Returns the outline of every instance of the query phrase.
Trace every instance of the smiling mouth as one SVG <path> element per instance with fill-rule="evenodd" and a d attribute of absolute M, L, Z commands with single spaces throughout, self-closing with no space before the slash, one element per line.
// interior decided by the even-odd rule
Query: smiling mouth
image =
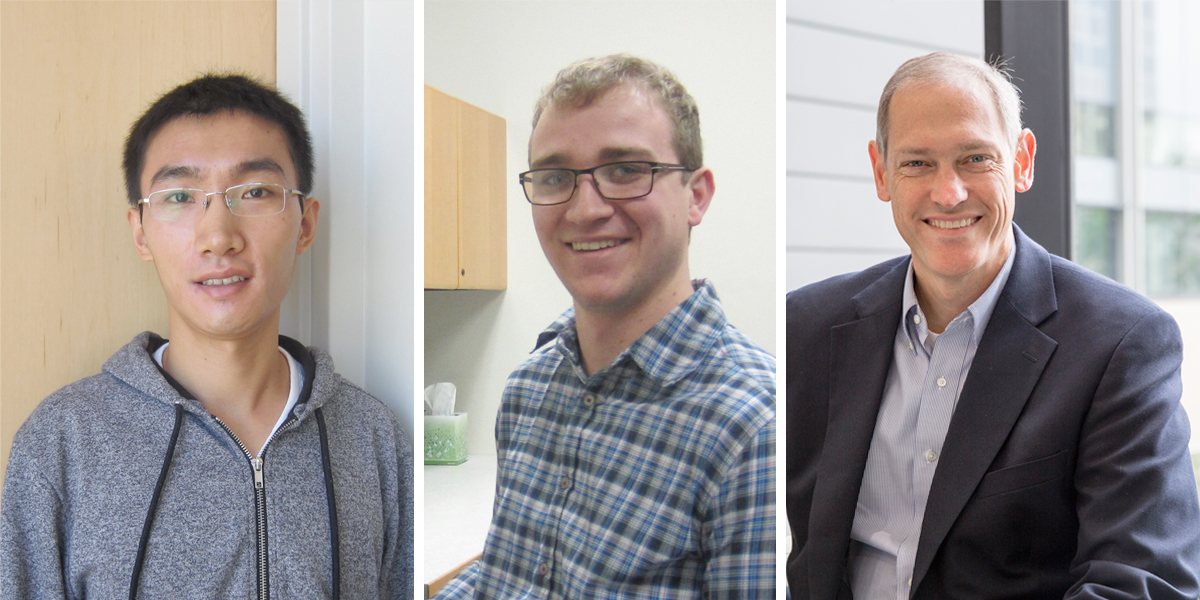
<path fill-rule="evenodd" d="M 623 243 L 624 243 L 624 240 L 603 240 L 605 241 L 582 242 L 572 242 L 569 244 L 575 251 L 594 251 L 614 247 Z"/>
<path fill-rule="evenodd" d="M 972 217 L 955 220 L 942 220 L 926 219 L 925 222 L 933 227 L 943 229 L 957 229 L 966 227 L 971 225 L 978 221 L 981 217 Z"/>
<path fill-rule="evenodd" d="M 232 277 L 221 279 L 212 279 L 201 281 L 201 285 L 209 286 L 218 285 L 226 285 L 247 280 L 246 278 L 239 276 L 232 276 Z"/>

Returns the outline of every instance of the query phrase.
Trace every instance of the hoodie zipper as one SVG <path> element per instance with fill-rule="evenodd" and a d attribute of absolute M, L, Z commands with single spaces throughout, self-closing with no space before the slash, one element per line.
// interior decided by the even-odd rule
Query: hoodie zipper
<path fill-rule="evenodd" d="M 257 599 L 262 600 L 268 600 L 269 594 L 269 588 L 266 507 L 266 500 L 263 470 L 264 459 L 253 455 L 231 429 L 214 415 L 214 419 L 236 443 L 248 460 L 253 474 L 255 502 L 256 522 L 257 574 Z M 282 431 L 297 422 L 294 417 L 290 417 L 265 441 L 259 455 L 264 455 L 267 448 L 272 440 Z"/>

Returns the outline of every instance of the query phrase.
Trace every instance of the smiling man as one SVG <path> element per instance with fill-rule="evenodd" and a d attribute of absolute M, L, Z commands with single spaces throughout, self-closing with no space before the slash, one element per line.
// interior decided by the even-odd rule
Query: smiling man
<path fill-rule="evenodd" d="M 714 193 L 713 173 L 703 165 L 698 110 L 690 95 L 666 69 L 632 56 L 618 55 L 579 62 L 563 70 L 537 103 L 529 149 L 531 170 L 520 175 L 543 251 L 575 304 L 538 337 L 536 353 L 508 380 L 496 426 L 498 470 L 493 520 L 481 560 L 445 588 L 438 598 L 774 598 L 775 359 L 728 324 L 711 283 L 690 278 L 688 264 L 689 229 L 700 224 Z"/>
<path fill-rule="evenodd" d="M 1200 508 L 1188 452 L 1189 426 L 1180 401 L 1181 340 L 1175 321 L 1153 303 L 1120 285 L 1048 253 L 1012 224 L 1015 194 L 1031 188 L 1036 140 L 1020 123 L 1018 93 L 1001 70 L 975 59 L 937 52 L 905 62 L 890 79 L 879 103 L 877 137 L 868 147 L 878 198 L 890 204 L 896 226 L 912 255 L 793 291 L 787 299 L 787 509 L 794 540 L 786 571 L 793 596 L 806 599 L 1033 598 L 1195 598 L 1200 591 Z"/>
<path fill-rule="evenodd" d="M 321 205 L 308 195 L 313 185 L 312 147 L 301 111 L 276 92 L 241 76 L 204 76 L 166 93 L 131 127 L 123 159 L 129 202 L 128 219 L 137 253 L 155 266 L 168 303 L 170 342 L 148 332 L 139 335 L 104 364 L 103 372 L 66 387 L 44 400 L 17 433 L 11 452 L 0 513 L 0 596 L 7 598 L 248 598 L 408 598 L 413 594 L 411 450 L 391 412 L 376 399 L 339 377 L 328 354 L 279 335 L 280 307 L 288 289 L 296 257 L 311 247 Z"/>

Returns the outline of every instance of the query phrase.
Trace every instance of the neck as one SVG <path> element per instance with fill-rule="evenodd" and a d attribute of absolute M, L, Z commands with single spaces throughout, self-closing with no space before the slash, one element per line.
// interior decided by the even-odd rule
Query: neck
<path fill-rule="evenodd" d="M 192 394 L 210 412 L 224 421 L 235 420 L 247 414 L 270 408 L 282 408 L 290 389 L 290 377 L 287 361 L 278 350 L 278 323 L 247 336 L 234 339 L 216 339 L 198 332 L 172 318 L 170 344 L 163 355 L 163 368 Z"/>
<path fill-rule="evenodd" d="M 626 349 L 694 292 L 686 269 L 649 298 L 635 306 L 618 311 L 598 311 L 590 310 L 576 302 L 576 326 L 584 369 L 590 375 L 608 366 Z"/>
<path fill-rule="evenodd" d="M 1000 255 L 1000 262 L 993 268 L 980 269 L 959 278 L 950 279 L 919 273 L 918 265 L 914 263 L 914 291 L 930 331 L 937 334 L 944 332 L 949 323 L 982 296 L 998 275 L 1009 253 L 1005 252 Z"/>

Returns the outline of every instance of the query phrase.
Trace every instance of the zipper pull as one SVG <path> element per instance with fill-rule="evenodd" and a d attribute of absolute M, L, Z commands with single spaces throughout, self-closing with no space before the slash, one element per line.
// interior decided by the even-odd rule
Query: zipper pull
<path fill-rule="evenodd" d="M 254 457 L 250 460 L 254 475 L 255 489 L 262 489 L 264 486 L 262 469 L 263 463 L 262 458 Z"/>

